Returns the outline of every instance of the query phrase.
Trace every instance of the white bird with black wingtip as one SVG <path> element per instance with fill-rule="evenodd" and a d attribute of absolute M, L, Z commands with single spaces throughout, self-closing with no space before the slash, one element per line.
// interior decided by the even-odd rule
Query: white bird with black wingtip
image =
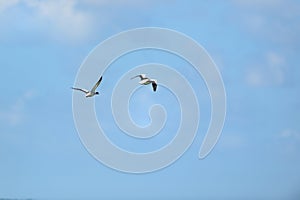
<path fill-rule="evenodd" d="M 155 92 L 157 88 L 157 81 L 155 79 L 151 79 L 145 76 L 147 75 L 143 74 L 140 74 L 138 75 L 137 75 L 131 78 L 132 79 L 139 77 L 141 80 L 140 79 L 139 84 L 143 85 L 147 85 L 151 83 L 152 85 L 153 91 Z"/>
<path fill-rule="evenodd" d="M 85 97 L 93 97 L 95 95 L 99 95 L 99 92 L 96 91 L 97 88 L 100 84 L 102 80 L 102 76 L 101 76 L 97 83 L 96 83 L 90 91 L 85 89 L 78 88 L 72 87 L 72 89 L 80 91 L 85 93 L 86 94 Z"/>

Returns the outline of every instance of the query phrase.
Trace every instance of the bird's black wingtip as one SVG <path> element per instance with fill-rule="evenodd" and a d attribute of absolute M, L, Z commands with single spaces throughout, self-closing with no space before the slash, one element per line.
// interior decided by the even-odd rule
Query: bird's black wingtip
<path fill-rule="evenodd" d="M 156 93 L 157 85 L 157 84 L 153 82 L 152 85 L 154 93 L 155 91 Z"/>

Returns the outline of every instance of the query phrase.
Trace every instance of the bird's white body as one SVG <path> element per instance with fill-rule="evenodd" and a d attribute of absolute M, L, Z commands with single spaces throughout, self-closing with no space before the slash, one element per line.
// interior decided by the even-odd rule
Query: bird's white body
<path fill-rule="evenodd" d="M 86 93 L 85 97 L 92 97 L 97 94 L 95 93 L 97 92 L 91 92 L 91 91 L 87 93 Z"/>
<path fill-rule="evenodd" d="M 139 84 L 144 85 L 152 84 L 153 90 L 154 91 L 156 91 L 157 85 L 157 81 L 155 79 L 151 79 L 145 76 L 145 74 L 141 74 L 136 76 L 135 76 L 130 79 L 132 79 L 138 77 L 142 80 L 139 81 Z"/>
<path fill-rule="evenodd" d="M 153 82 L 154 80 L 148 78 L 144 78 L 146 79 L 141 79 L 143 80 L 139 81 L 139 84 L 143 85 L 147 85 Z"/>

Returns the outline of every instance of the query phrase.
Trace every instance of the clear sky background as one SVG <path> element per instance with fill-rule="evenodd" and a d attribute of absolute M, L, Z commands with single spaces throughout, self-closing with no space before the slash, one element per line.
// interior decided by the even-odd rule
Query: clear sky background
<path fill-rule="evenodd" d="M 234 199 L 278 199 L 295 200 L 300 198 L 300 61 L 299 57 L 300 47 L 300 2 L 295 0 L 231 0 L 227 1 L 127 0 L 0 0 L 0 87 L 1 91 L 0 100 L 0 198 L 71 199 L 207 199 L 215 200 Z M 215 148 L 205 160 L 198 160 L 198 153 L 209 119 L 208 109 L 205 102 L 210 101 L 200 91 L 197 95 L 201 100 L 200 106 L 204 113 L 199 132 L 194 142 L 186 153 L 173 165 L 154 173 L 135 175 L 118 172 L 103 165 L 97 161 L 86 151 L 79 138 L 74 125 L 72 113 L 72 92 L 69 87 L 73 85 L 78 70 L 84 59 L 93 48 L 102 41 L 111 36 L 125 30 L 145 26 L 155 26 L 173 29 L 188 35 L 194 39 L 207 50 L 219 68 L 223 77 L 227 95 L 227 118 L 221 138 Z M 154 56 L 158 53 L 145 52 L 137 54 L 139 62 L 133 62 L 130 56 L 121 61 L 131 65 L 162 59 L 164 55 Z M 147 124 L 149 119 L 141 112 L 143 104 L 139 103 L 136 110 L 131 106 L 133 118 L 141 125 Z M 161 90 L 162 99 L 152 99 L 172 106 L 177 104 L 173 97 L 168 100 L 168 91 Z M 130 140 L 124 139 L 119 143 L 132 150 L 139 150 L 138 146 L 131 146 Z M 110 88 L 104 85 L 101 91 L 104 97 L 109 95 Z M 150 88 L 144 88 L 137 91 L 136 98 L 145 91 L 152 95 Z M 178 125 L 167 124 L 171 134 Z M 199 77 L 190 77 L 192 83 L 199 83 Z M 179 111 L 176 107 L 173 122 L 180 121 L 176 116 Z M 112 138 L 117 144 L 119 137 L 112 134 Z M 152 151 L 153 146 L 149 145 L 144 149 Z M 101 102 L 101 95 L 95 100 Z M 106 122 L 108 129 L 112 123 Z M 105 80 L 109 79 L 108 72 Z"/>

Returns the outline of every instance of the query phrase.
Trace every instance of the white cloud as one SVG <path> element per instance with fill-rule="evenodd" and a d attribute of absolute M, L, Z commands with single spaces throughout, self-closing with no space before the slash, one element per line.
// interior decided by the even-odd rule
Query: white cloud
<path fill-rule="evenodd" d="M 299 157 L 300 137 L 300 131 L 294 129 L 288 128 L 283 130 L 276 135 L 279 147 L 278 148 L 281 153 L 283 153 L 284 156 L 291 157 L 291 156 L 294 157 L 294 156 Z"/>
<path fill-rule="evenodd" d="M 246 77 L 246 81 L 249 85 L 254 86 L 261 86 L 265 84 L 263 75 L 262 71 L 258 68 L 257 67 L 248 71 Z"/>
<path fill-rule="evenodd" d="M 268 52 L 266 56 L 267 58 L 267 63 L 269 70 L 272 74 L 273 78 L 273 82 L 277 84 L 283 84 L 285 80 L 285 75 L 286 67 L 285 58 L 282 56 L 273 52 Z"/>
<path fill-rule="evenodd" d="M 34 97 L 35 94 L 33 90 L 29 90 L 23 94 L 6 110 L 2 111 L 0 111 L 0 121 L 7 123 L 12 126 L 15 126 L 21 123 L 24 118 L 24 110 L 26 102 L 30 100 Z"/>
<path fill-rule="evenodd" d="M 0 0 L 0 12 L 9 8 L 10 7 L 11 7 L 19 3 L 20 0 Z"/>
<path fill-rule="evenodd" d="M 259 86 L 278 85 L 283 85 L 286 79 L 287 65 L 284 57 L 281 55 L 272 51 L 266 53 L 263 59 L 262 63 L 259 63 L 253 64 L 253 67 L 250 67 L 246 75 L 246 81 L 249 85 L 254 86 Z"/>
<path fill-rule="evenodd" d="M 16 25 L 21 19 L 17 22 L 18 17 L 14 15 L 22 16 L 23 23 L 30 23 L 29 26 L 32 27 L 36 27 L 32 31 L 36 30 L 52 37 L 59 40 L 71 41 L 80 41 L 85 39 L 89 37 L 92 31 L 93 25 L 93 19 L 90 13 L 81 9 L 77 5 L 78 0 L 45 0 L 41 1 L 37 0 L 1 0 L 0 7 L 0 14 L 5 15 L 11 16 L 9 18 L 6 16 L 6 20 L 12 20 L 12 25 Z M 10 9 L 17 8 L 19 9 L 13 14 L 15 15 L 10 14 Z M 1 23 L 0 26 L 1 29 Z"/>
<path fill-rule="evenodd" d="M 291 0 L 231 0 L 237 7 L 239 11 L 235 17 L 240 20 L 242 26 L 248 31 L 264 40 L 263 42 L 270 41 L 278 45 L 282 45 L 288 47 L 294 47 L 299 45 L 300 41 L 298 36 L 300 33 L 299 19 L 300 7 L 300 2 Z"/>
<path fill-rule="evenodd" d="M 144 4 L 150 1 L 144 0 L 83 0 L 81 1 L 89 4 L 91 4 L 100 6 L 107 5 L 125 5 L 132 4 L 130 5 L 134 4 L 136 5 L 139 4 Z"/>
<path fill-rule="evenodd" d="M 254 6 L 258 7 L 273 6 L 277 6 L 282 3 L 286 1 L 283 0 L 234 0 L 232 1 L 241 6 Z"/>
<path fill-rule="evenodd" d="M 286 129 L 284 130 L 279 134 L 280 138 L 285 139 L 289 139 L 296 140 L 300 141 L 300 132 L 299 132 L 295 130 L 290 129 Z"/>
<path fill-rule="evenodd" d="M 246 143 L 245 139 L 242 136 L 242 135 L 237 134 L 225 133 L 220 137 L 222 137 L 219 142 L 220 147 L 221 147 L 225 149 L 239 149 L 245 147 Z"/>
<path fill-rule="evenodd" d="M 92 26 L 92 20 L 90 15 L 86 12 L 81 11 L 75 7 L 77 1 L 73 0 L 47 0 L 43 1 L 33 0 L 26 0 L 27 5 L 35 10 L 37 17 L 41 19 L 42 23 L 50 26 L 48 29 L 53 35 L 59 38 L 62 33 L 63 38 L 68 38 L 68 40 L 76 40 L 84 38 L 84 39 L 88 37 L 91 32 Z"/>
<path fill-rule="evenodd" d="M 148 8 L 149 5 L 153 5 L 153 2 L 160 2 L 156 0 L 151 1 L 143 0 L 66 0 L 0 0 L 0 15 L 2 13 L 6 20 L 4 24 L 0 24 L 0 29 L 2 28 L 1 25 L 7 29 L 7 24 L 13 25 L 18 23 L 22 20 L 21 30 L 24 29 L 24 23 L 30 23 L 29 31 L 36 31 L 52 37 L 56 40 L 79 43 L 77 42 L 85 41 L 95 35 L 96 30 L 99 30 L 105 26 L 110 25 L 113 27 L 117 22 L 113 23 L 114 16 L 122 15 L 118 12 L 110 12 L 114 7 L 121 9 L 125 7 L 130 8 L 135 7 L 144 8 Z M 9 9 L 18 7 L 14 14 L 9 14 Z M 21 15 L 23 19 L 19 19 L 16 15 Z M 11 16 L 8 19 L 6 15 Z M 11 19 L 11 22 L 6 21 Z"/>

